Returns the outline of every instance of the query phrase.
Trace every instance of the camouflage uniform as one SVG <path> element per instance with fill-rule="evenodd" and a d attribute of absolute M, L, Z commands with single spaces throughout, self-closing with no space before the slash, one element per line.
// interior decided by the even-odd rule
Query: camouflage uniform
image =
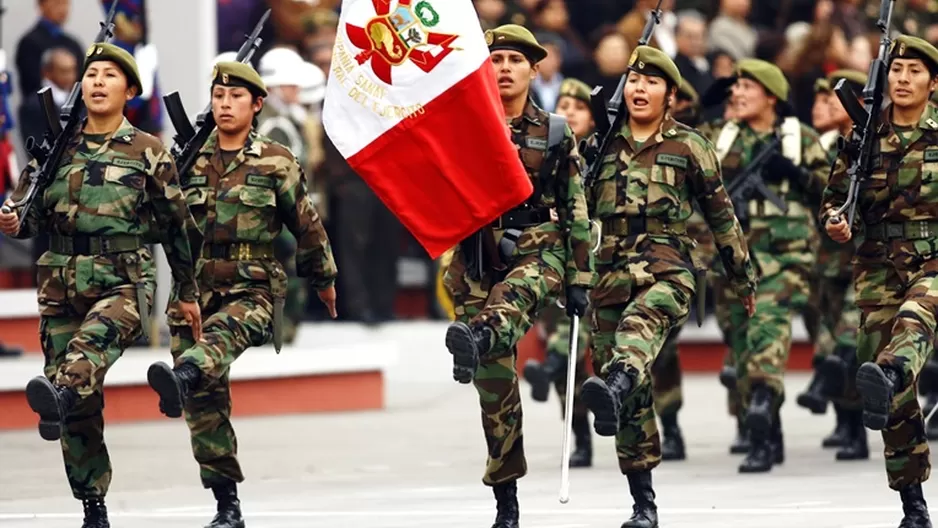
<path fill-rule="evenodd" d="M 798 171 L 776 182 L 766 181 L 767 186 L 785 201 L 789 209 L 787 215 L 757 194 L 747 202 L 750 222 L 746 227 L 748 243 L 760 273 L 756 313 L 749 320 L 724 279 L 718 280 L 715 290 L 718 306 L 724 306 L 717 316 L 729 317 L 719 326 L 730 329 L 729 341 L 735 363 L 740 401 L 747 414 L 747 422 L 754 422 L 767 430 L 758 432 L 760 439 L 753 438 L 750 452 L 739 471 L 768 471 L 771 467 L 770 458 L 780 462 L 783 457 L 781 428 L 778 411 L 784 399 L 783 376 L 791 343 L 791 321 L 794 314 L 806 307 L 818 243 L 818 232 L 809 209 L 818 201 L 830 169 L 830 158 L 818 142 L 818 133 L 805 125 L 790 121 L 797 126 L 800 137 Z M 738 133 L 729 148 L 720 145 L 721 130 L 715 130 L 712 139 L 721 151 L 725 181 L 729 184 L 741 173 L 769 139 L 769 134 L 760 134 L 741 121 L 735 120 L 726 126 L 738 127 Z M 738 65 L 739 74 L 752 77 L 782 102 L 787 98 L 788 86 L 778 67 L 758 60 L 745 60 Z M 767 172 L 779 166 L 779 161 L 771 159 L 765 165 Z M 772 133 L 785 132 L 783 125 Z M 750 435 L 757 435 L 749 423 Z"/>
<path fill-rule="evenodd" d="M 86 522 L 107 523 L 103 501 L 112 479 L 111 463 L 103 435 L 104 379 L 109 369 L 145 330 L 141 323 L 152 308 L 156 270 L 147 242 L 162 244 L 174 279 L 174 297 L 192 302 L 198 295 L 189 243 L 200 238 L 186 207 L 173 160 L 157 138 L 139 130 L 124 119 L 112 134 L 88 134 L 78 131 L 69 141 L 52 183 L 25 214 L 17 238 L 31 238 L 42 232 L 50 232 L 50 248 L 37 261 L 38 300 L 41 318 L 39 332 L 45 360 L 44 376 L 31 380 L 25 390 L 30 407 L 40 415 L 39 430 L 43 439 L 61 441 L 66 474 L 74 497 L 85 501 Z M 98 60 L 114 61 L 125 72 L 129 86 L 140 86 L 132 56 L 113 45 L 102 44 L 90 47 L 85 67 Z M 38 166 L 34 159 L 20 178 L 12 199 L 23 198 L 29 183 L 26 173 Z"/>
<path fill-rule="evenodd" d="M 637 147 L 627 122 L 614 139 L 595 182 L 588 189 L 591 214 L 602 222 L 602 240 L 597 259 L 598 283 L 592 294 L 593 369 L 611 390 L 618 415 L 612 423 L 601 419 L 584 386 L 584 398 L 596 415 L 593 426 L 600 435 L 615 435 L 620 470 L 625 474 L 646 472 L 660 463 L 660 444 L 653 408 L 652 384 L 648 372 L 672 329 L 685 323 L 702 268 L 692 252 L 696 242 L 687 235 L 686 224 L 692 213 L 691 199 L 697 199 L 740 296 L 747 296 L 754 290 L 755 278 L 741 230 L 722 186 L 719 164 L 710 143 L 688 127 L 666 117 L 659 132 Z M 657 50 L 641 46 L 632 56 L 631 67 L 642 73 L 644 65 L 673 63 Z M 672 81 L 681 78 L 673 66 Z"/>
<path fill-rule="evenodd" d="M 864 225 L 863 238 L 856 250 L 853 275 L 857 304 L 861 312 L 861 325 L 858 340 L 858 361 L 861 365 L 856 380 L 863 402 L 863 421 L 868 428 L 882 430 L 889 487 L 902 493 L 903 502 L 916 493 L 921 494 L 920 484 L 930 476 L 930 454 L 916 388 L 917 376 L 934 347 L 936 302 L 935 279 L 938 274 L 938 260 L 934 259 L 938 227 L 938 138 L 938 109 L 928 104 L 917 126 L 897 127 L 891 123 L 891 107 L 881 113 L 872 175 L 862 176 L 856 210 L 858 222 Z M 842 153 L 825 193 L 820 219 L 825 225 L 834 210 L 845 202 L 849 183 L 846 158 Z M 899 36 L 894 43 L 890 57 L 925 58 L 938 70 L 938 51 L 922 41 Z"/>

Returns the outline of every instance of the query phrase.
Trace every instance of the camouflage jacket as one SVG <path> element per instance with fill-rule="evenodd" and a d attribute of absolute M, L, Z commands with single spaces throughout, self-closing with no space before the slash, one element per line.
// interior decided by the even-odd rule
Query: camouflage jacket
<path fill-rule="evenodd" d="M 66 236 L 85 235 L 106 236 L 135 235 L 149 242 L 160 242 L 164 248 L 174 281 L 174 298 L 190 302 L 197 300 L 198 292 L 194 274 L 194 257 L 190 252 L 190 242 L 202 239 L 187 208 L 173 160 L 158 138 L 133 127 L 126 119 L 104 144 L 90 144 L 80 130 L 69 144 L 55 178 L 45 192 L 39 207 L 33 207 L 25 216 L 18 238 L 29 238 L 44 230 Z M 115 255 L 71 257 L 49 251 L 43 255 L 38 264 L 52 266 L 67 266 L 70 258 L 94 261 L 96 275 L 111 275 L 128 281 L 126 263 Z M 29 178 L 21 177 L 13 197 L 17 199 L 25 194 Z M 138 261 L 152 267 L 152 258 L 145 247 L 138 250 Z M 37 167 L 34 159 L 29 166 Z"/>
<path fill-rule="evenodd" d="M 806 170 L 806 180 L 799 183 L 788 179 L 777 182 L 766 182 L 767 187 L 785 201 L 789 209 L 787 214 L 777 209 L 772 203 L 757 196 L 750 200 L 748 210 L 750 221 L 747 230 L 747 241 L 754 258 L 764 274 L 772 274 L 773 261 L 782 266 L 789 262 L 810 267 L 814 265 L 819 244 L 819 235 L 813 212 L 820 203 L 821 195 L 829 174 L 832 157 L 819 143 L 819 135 L 809 127 L 800 123 L 801 149 L 801 160 L 800 167 Z M 723 170 L 724 181 L 728 184 L 741 174 L 767 141 L 768 135 L 756 132 L 743 121 L 733 120 L 740 130 L 721 163 Z M 716 143 L 725 125 L 712 129 L 709 139 Z"/>
<path fill-rule="evenodd" d="M 319 217 L 308 196 L 306 176 L 290 151 L 281 145 L 252 131 L 243 147 L 227 167 L 223 165 L 221 151 L 217 147 L 217 131 L 214 131 L 202 148 L 189 174 L 183 175 L 183 187 L 186 200 L 197 224 L 203 233 L 205 245 L 230 245 L 238 243 L 272 244 L 285 226 L 297 239 L 296 266 L 298 276 L 310 278 L 310 282 L 318 291 L 333 285 L 337 272 L 329 240 Z M 246 260 L 236 263 L 238 280 L 246 283 L 267 281 L 269 272 L 283 277 L 282 265 L 272 257 L 267 259 Z M 203 269 L 206 263 L 200 258 L 199 269 Z"/>
<path fill-rule="evenodd" d="M 907 145 L 903 147 L 902 141 L 891 123 L 891 106 L 884 109 L 878 134 L 878 145 L 874 145 L 873 173 L 868 176 L 861 175 L 856 213 L 857 221 L 868 226 L 887 222 L 938 221 L 938 108 L 928 104 L 916 127 L 909 132 Z M 895 262 L 901 262 L 905 256 L 912 260 L 935 257 L 938 253 L 938 233 L 932 233 L 930 237 L 906 241 L 896 240 L 888 244 L 867 239 L 859 247 L 857 252 L 871 258 L 873 253 L 878 254 L 877 259 L 889 258 Z M 845 203 L 849 185 L 847 173 L 848 160 L 842 152 L 838 157 L 833 175 L 824 193 L 824 200 L 819 217 L 823 226 L 834 211 Z"/>
<path fill-rule="evenodd" d="M 626 302 L 631 290 L 620 286 L 630 283 L 628 274 L 654 281 L 654 274 L 673 267 L 696 268 L 692 253 L 696 243 L 686 232 L 686 224 L 693 212 L 692 199 L 697 201 L 726 268 L 730 270 L 737 293 L 746 297 L 755 290 L 756 280 L 743 232 L 724 189 L 713 145 L 692 129 L 669 118 L 662 123 L 658 133 L 648 138 L 637 151 L 628 122 L 612 141 L 595 180 L 587 191 L 591 214 L 605 225 L 617 218 L 646 218 L 648 233 L 639 235 L 624 245 L 618 235 L 603 235 L 596 264 L 601 277 L 592 298 L 599 306 Z M 653 230 L 652 221 L 659 226 Z"/>
<path fill-rule="evenodd" d="M 568 286 L 592 287 L 595 281 L 594 263 L 590 243 L 590 225 L 583 185 L 580 158 L 572 132 L 567 125 L 565 132 L 565 137 L 559 148 L 561 154 L 557 158 L 557 168 L 550 173 L 549 178 L 541 179 L 541 167 L 545 159 L 548 133 L 549 115 L 529 100 L 522 115 L 509 123 L 512 137 L 518 147 L 521 160 L 535 188 L 535 194 L 540 188 L 540 196 L 534 204 L 529 197 L 528 204 L 536 208 L 556 208 L 561 223 L 549 222 L 525 229 L 518 241 L 518 255 L 533 253 L 549 247 L 559 247 L 566 255 L 566 266 L 565 281 Z"/>
<path fill-rule="evenodd" d="M 821 225 L 819 229 L 821 242 L 816 265 L 817 275 L 826 278 L 837 278 L 841 280 L 851 280 L 853 271 L 852 262 L 854 251 L 853 243 L 841 244 L 831 239 Z M 821 135 L 821 145 L 825 147 L 831 156 L 835 156 L 837 152 L 836 139 L 840 137 L 839 132 L 835 130 Z"/>

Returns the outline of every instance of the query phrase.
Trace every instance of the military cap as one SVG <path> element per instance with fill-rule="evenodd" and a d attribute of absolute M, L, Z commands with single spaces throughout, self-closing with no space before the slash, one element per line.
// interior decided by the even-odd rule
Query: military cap
<path fill-rule="evenodd" d="M 522 26 L 514 24 L 507 24 L 485 32 L 485 39 L 490 51 L 503 50 L 512 50 L 517 51 L 523 54 L 533 63 L 537 63 L 544 59 L 547 54 L 547 50 L 540 45 L 534 36 L 529 30 Z"/>
<path fill-rule="evenodd" d="M 814 86 L 814 93 L 830 93 L 832 90 L 831 83 L 825 78 L 820 78 L 815 81 Z"/>
<path fill-rule="evenodd" d="M 581 81 L 572 78 L 568 78 L 563 81 L 560 88 L 560 96 L 569 96 L 589 104 L 591 100 L 591 90 L 588 85 Z"/>
<path fill-rule="evenodd" d="M 694 104 L 698 103 L 700 98 L 698 94 L 691 84 L 687 80 L 682 78 L 681 82 L 678 87 L 678 91 L 677 93 L 679 98 L 685 99 L 690 101 Z"/>
<path fill-rule="evenodd" d="M 893 40 L 890 50 L 889 57 L 890 63 L 894 58 L 911 59 L 921 59 L 929 69 L 932 74 L 938 73 L 938 50 L 926 41 L 919 38 L 907 35 L 901 35 Z"/>
<path fill-rule="evenodd" d="M 212 86 L 217 85 L 235 87 L 239 86 L 247 88 L 254 94 L 264 97 L 268 95 L 266 87 L 260 76 L 251 65 L 233 61 L 231 62 L 220 62 L 215 65 L 212 75 Z"/>
<path fill-rule="evenodd" d="M 629 61 L 629 69 L 640 74 L 661 77 L 671 81 L 675 86 L 679 86 L 682 81 L 682 77 L 675 63 L 663 52 L 650 46 L 638 46 L 633 51 Z"/>
<path fill-rule="evenodd" d="M 738 76 L 751 78 L 763 86 L 769 94 L 774 96 L 782 102 L 787 102 L 790 89 L 789 84 L 784 75 L 779 67 L 771 63 L 757 59 L 741 59 L 737 65 L 737 72 Z"/>
<path fill-rule="evenodd" d="M 854 70 L 844 69 L 840 70 L 837 70 L 828 75 L 827 80 L 831 88 L 835 87 L 838 82 L 842 79 L 845 79 L 852 87 L 856 95 L 860 96 L 862 91 L 866 84 L 869 76 L 866 73 Z"/>
<path fill-rule="evenodd" d="M 136 86 L 138 95 L 142 90 L 142 86 L 135 59 L 129 52 L 113 44 L 107 43 L 94 44 L 87 49 L 83 72 L 86 72 L 91 63 L 99 61 L 111 61 L 118 65 L 127 78 L 128 87 Z"/>

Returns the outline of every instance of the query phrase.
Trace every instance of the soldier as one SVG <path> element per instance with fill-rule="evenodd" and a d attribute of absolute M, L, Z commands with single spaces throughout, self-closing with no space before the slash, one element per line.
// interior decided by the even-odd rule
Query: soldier
<path fill-rule="evenodd" d="M 935 344 L 935 278 L 938 274 L 938 259 L 934 259 L 938 226 L 938 110 L 927 101 L 938 86 L 938 49 L 919 38 L 902 35 L 894 40 L 888 55 L 888 97 L 891 102 L 881 113 L 880 126 L 875 132 L 873 173 L 861 175 L 856 212 L 858 221 L 864 225 L 864 240 L 856 247 L 854 278 L 856 303 L 861 311 L 856 384 L 862 399 L 862 421 L 867 428 L 882 431 L 889 487 L 900 493 L 904 514 L 900 527 L 932 527 L 920 484 L 930 476 L 930 454 L 916 388 L 918 375 Z M 846 156 L 842 151 L 826 190 L 819 218 L 832 239 L 843 244 L 852 239 L 852 227 L 836 210 L 845 203 L 849 184 Z"/>
<path fill-rule="evenodd" d="M 133 127 L 122 115 L 126 104 L 142 89 L 133 56 L 114 45 L 101 43 L 89 47 L 80 83 L 87 116 L 59 163 L 55 179 L 23 217 L 21 226 L 16 212 L 0 215 L 0 231 L 18 238 L 30 238 L 43 231 L 50 232 L 50 249 L 38 259 L 38 301 L 41 309 L 40 335 L 45 361 L 44 375 L 30 380 L 25 391 L 30 406 L 39 416 L 39 433 L 44 440 L 61 442 L 66 474 L 74 496 L 84 504 L 84 528 L 109 528 L 105 499 L 112 475 L 109 454 L 103 438 L 103 386 L 105 375 L 129 345 L 144 333 L 155 290 L 155 264 L 146 242 L 160 241 L 172 271 L 177 309 L 195 335 L 201 336 L 201 324 L 190 244 L 199 244 L 201 237 L 186 206 L 172 158 L 158 139 Z M 30 181 L 23 174 L 12 199 L 22 198 Z"/>
<path fill-rule="evenodd" d="M 594 415 L 594 429 L 600 436 L 615 436 L 620 471 L 627 476 L 634 503 L 633 514 L 622 528 L 653 528 L 658 526 L 651 472 L 661 461 L 661 448 L 654 414 L 650 368 L 669 334 L 687 320 L 696 287 L 703 287 L 703 271 L 693 252 L 694 242 L 686 233 L 686 223 L 692 212 L 692 199 L 698 202 L 740 299 L 749 314 L 755 309 L 755 274 L 741 229 L 722 184 L 719 165 L 711 144 L 694 130 L 673 120 L 668 113 L 669 102 L 682 78 L 675 64 L 661 50 L 641 45 L 632 53 L 624 95 L 628 118 L 606 152 L 599 172 L 588 188 L 591 215 L 602 223 L 602 237 L 596 263 L 600 278 L 592 294 L 592 334 L 594 375 L 582 387 L 583 400 Z"/>
<path fill-rule="evenodd" d="M 446 283 L 454 297 L 456 320 L 447 330 L 446 344 L 454 359 L 453 376 L 460 383 L 474 382 L 480 396 L 488 457 L 483 483 L 493 487 L 498 512 L 493 528 L 514 528 L 518 526 L 517 480 L 527 473 L 522 434 L 522 413 L 515 363 L 515 345 L 538 317 L 541 308 L 565 293 L 567 314 L 582 317 L 588 303 L 587 292 L 595 280 L 585 196 L 579 167 L 581 162 L 572 133 L 563 120 L 558 120 L 537 107 L 529 98 L 530 81 L 537 75 L 537 64 L 547 54 L 528 30 L 518 25 L 507 25 L 485 32 L 510 132 L 535 189 L 531 197 L 459 246 L 446 275 Z M 472 255 L 481 237 L 482 255 Z M 486 261 L 484 270 L 477 265 L 479 257 Z M 551 219 L 551 209 L 555 207 L 558 221 Z"/>
<path fill-rule="evenodd" d="M 244 526 L 236 486 L 245 479 L 237 458 L 237 439 L 231 423 L 229 367 L 247 348 L 273 342 L 276 350 L 280 352 L 287 275 L 281 263 L 275 258 L 273 243 L 284 227 L 297 239 L 296 265 L 299 276 L 308 278 L 332 317 L 336 317 L 334 283 L 337 272 L 327 236 L 307 193 L 306 175 L 288 148 L 256 133 L 251 122 L 262 108 L 267 91 L 258 74 L 249 65 L 236 62 L 218 62 L 212 74 L 211 103 L 218 124 L 199 153 L 192 170 L 182 178 L 184 192 L 192 214 L 205 237 L 197 267 L 201 309 L 205 315 L 204 336 L 201 340 L 184 327 L 174 312 L 168 311 L 174 368 L 162 362 L 152 364 L 147 373 L 150 386 L 160 395 L 159 408 L 164 415 L 175 419 L 185 412 L 195 459 L 199 463 L 202 485 L 212 490 L 217 502 L 217 513 L 209 528 L 239 528 Z"/>
<path fill-rule="evenodd" d="M 810 210 L 817 206 L 830 168 L 830 159 L 819 143 L 817 133 L 793 117 L 783 117 L 791 110 L 787 102 L 789 86 L 779 67 L 761 60 L 747 59 L 739 62 L 733 92 L 738 118 L 729 121 L 712 135 L 728 186 L 738 177 L 763 178 L 770 195 L 755 191 L 746 196 L 732 197 L 741 209 L 736 212 L 749 218 L 743 222 L 749 245 L 760 272 L 757 315 L 747 320 L 738 306 L 731 304 L 734 294 L 722 278 L 715 287 L 717 303 L 729 307 L 729 321 L 721 324 L 732 329 L 729 340 L 734 353 L 738 388 L 750 438 L 750 450 L 738 470 L 744 473 L 769 471 L 773 465 L 784 462 L 784 450 L 779 411 L 784 398 L 783 376 L 791 343 L 791 324 L 794 314 L 804 310 L 808 301 L 810 279 L 815 261 L 819 235 Z M 765 148 L 774 135 L 781 138 L 781 147 L 771 154 L 761 168 L 749 168 L 750 161 Z M 782 204 L 778 205 L 769 199 L 774 194 Z M 758 174 L 746 173 L 758 169 Z"/>
<path fill-rule="evenodd" d="M 546 355 L 544 364 L 532 359 L 526 363 L 523 370 L 524 379 L 531 384 L 532 399 L 543 402 L 547 400 L 550 384 L 553 384 L 558 395 L 562 411 L 566 409 L 566 388 L 570 330 L 570 318 L 554 304 L 547 307 L 542 315 L 541 322 L 546 329 Z M 575 447 L 570 459 L 570 467 L 590 467 L 592 459 L 592 443 L 588 412 L 580 397 L 580 387 L 587 378 L 586 365 L 586 353 L 589 343 L 589 327 L 585 315 L 579 327 L 572 424 Z M 558 112 L 566 118 L 577 141 L 590 136 L 595 126 L 590 108 L 591 90 L 587 84 L 575 79 L 565 79 L 561 85 L 560 94 L 556 106 Z"/>

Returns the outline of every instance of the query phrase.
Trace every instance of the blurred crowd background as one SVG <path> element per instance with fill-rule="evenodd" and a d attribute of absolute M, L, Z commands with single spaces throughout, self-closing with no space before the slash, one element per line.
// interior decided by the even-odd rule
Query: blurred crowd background
<path fill-rule="evenodd" d="M 332 237 L 340 270 L 339 294 L 341 319 L 376 324 L 403 317 L 443 317 L 434 293 L 435 265 L 337 152 L 321 129 L 320 110 L 336 32 L 341 0 L 217 0 L 218 53 L 235 51 L 266 8 L 273 11 L 264 33 L 265 44 L 253 61 L 272 91 L 260 127 L 274 130 L 294 151 L 306 169 L 313 197 Z M 792 102 L 800 119 L 810 125 L 814 81 L 839 68 L 866 70 L 877 51 L 880 34 L 875 26 L 880 0 L 662 0 L 663 18 L 651 43 L 673 57 L 683 74 L 701 95 L 718 78 L 731 75 L 736 61 L 750 56 L 778 63 L 792 85 Z M 544 110 L 554 110 L 561 82 L 570 76 L 604 88 L 607 95 L 615 88 L 657 0 L 473 0 L 484 30 L 509 22 L 529 27 L 548 51 L 531 95 Z M 3 112 L 4 141 L 0 141 L 0 195 L 9 192 L 26 160 L 21 157 L 22 145 L 13 145 L 7 132 L 15 126 L 22 138 L 42 135 L 44 126 L 34 92 L 49 85 L 57 103 L 62 104 L 75 80 L 88 42 L 81 42 L 62 30 L 72 8 L 72 0 L 33 0 L 37 6 L 35 24 L 7 55 L 7 70 L 12 78 L 8 89 L 20 93 L 21 106 Z M 115 42 L 136 53 L 149 84 L 143 95 L 132 102 L 128 115 L 133 124 L 154 134 L 171 137 L 172 129 L 162 104 L 159 71 L 172 65 L 148 64 L 146 0 L 117 0 L 119 11 Z M 34 261 L 47 245 L 41 238 L 29 241 L 0 240 L 0 288 L 31 288 L 35 286 Z M 891 30 L 916 35 L 938 45 L 938 0 L 902 0 L 897 3 Z M 313 294 L 300 308 L 299 319 L 322 319 L 324 315 Z M 722 115 L 722 108 L 706 109 L 704 118 Z M 102 17 L 113 0 L 100 0 Z M 401 302 L 408 294 L 417 302 Z"/>

